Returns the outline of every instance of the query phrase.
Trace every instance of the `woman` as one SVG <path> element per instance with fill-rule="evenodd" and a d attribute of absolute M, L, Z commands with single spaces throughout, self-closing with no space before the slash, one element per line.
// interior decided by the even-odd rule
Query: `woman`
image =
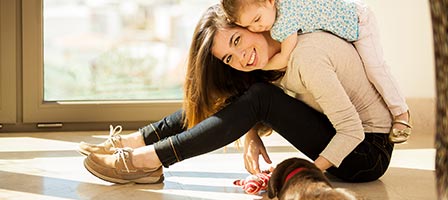
<path fill-rule="evenodd" d="M 184 111 L 179 111 L 130 135 L 121 136 L 111 131 L 111 138 L 101 145 L 80 144 L 80 149 L 89 155 L 85 160 L 85 166 L 91 173 L 110 182 L 123 183 L 127 182 L 148 183 L 163 181 L 162 165 L 166 167 L 185 159 L 212 151 L 231 143 L 242 136 L 259 122 L 265 123 L 314 161 L 319 168 L 347 181 L 359 182 L 376 180 L 383 175 L 389 164 L 393 146 L 387 139 L 392 119 L 383 100 L 367 79 L 360 59 L 353 46 L 328 33 L 312 33 L 299 36 L 299 43 L 292 55 L 286 72 L 277 81 L 278 73 L 260 71 L 271 56 L 279 51 L 281 45 L 270 38 L 268 34 L 252 33 L 245 29 L 227 24 L 218 6 L 211 6 L 201 19 L 195 31 L 191 48 L 186 81 Z M 253 145 L 244 147 L 250 152 L 245 157 L 246 169 L 252 173 L 259 172 L 258 159 L 260 153 L 269 163 L 269 158 L 256 131 L 252 129 L 246 136 L 247 143 Z M 286 88 L 298 91 L 298 99 L 286 95 L 280 88 L 267 82 L 275 80 Z M 231 68 L 239 70 L 254 71 L 250 73 L 239 72 Z"/>

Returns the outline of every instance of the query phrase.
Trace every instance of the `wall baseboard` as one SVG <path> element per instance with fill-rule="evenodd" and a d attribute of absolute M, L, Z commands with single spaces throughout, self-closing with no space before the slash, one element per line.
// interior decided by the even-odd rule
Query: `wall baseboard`
<path fill-rule="evenodd" d="M 435 136 L 435 120 L 436 116 L 435 112 L 436 106 L 436 102 L 435 98 L 407 98 L 407 102 L 410 109 L 411 121 L 413 128 L 413 134 L 430 134 Z"/>

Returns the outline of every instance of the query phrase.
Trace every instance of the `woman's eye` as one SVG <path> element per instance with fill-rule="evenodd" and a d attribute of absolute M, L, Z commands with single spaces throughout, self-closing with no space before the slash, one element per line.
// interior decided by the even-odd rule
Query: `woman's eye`
<path fill-rule="evenodd" d="M 228 56 L 225 61 L 227 65 L 229 62 L 230 64 L 231 58 L 232 56 Z"/>
<path fill-rule="evenodd" d="M 234 44 L 235 46 L 238 45 L 238 44 L 240 40 L 240 36 L 239 36 L 234 40 Z"/>
<path fill-rule="evenodd" d="M 260 17 L 256 18 L 254 22 L 259 22 L 260 21 Z"/>

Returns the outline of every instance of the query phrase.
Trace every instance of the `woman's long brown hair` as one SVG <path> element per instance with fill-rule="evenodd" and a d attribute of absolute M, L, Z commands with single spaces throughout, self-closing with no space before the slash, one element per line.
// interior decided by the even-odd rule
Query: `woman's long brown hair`
<path fill-rule="evenodd" d="M 250 72 L 244 72 L 236 70 L 225 64 L 220 60 L 213 56 L 211 52 L 214 37 L 217 31 L 234 26 L 228 23 L 222 11 L 221 7 L 217 4 L 208 8 L 199 21 L 194 32 L 189 52 L 187 67 L 186 78 L 184 86 L 184 99 L 183 108 L 185 113 L 184 120 L 184 126 L 190 128 L 219 110 L 228 103 L 230 98 L 238 95 L 245 91 L 251 85 L 256 82 L 264 81 L 266 82 L 278 79 L 283 73 L 279 72 L 258 70 Z"/>

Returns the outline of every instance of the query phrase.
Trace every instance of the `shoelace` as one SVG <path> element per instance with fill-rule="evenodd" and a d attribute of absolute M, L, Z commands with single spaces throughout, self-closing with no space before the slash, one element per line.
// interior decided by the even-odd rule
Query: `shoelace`
<path fill-rule="evenodd" d="M 111 143 L 113 147 L 113 148 L 117 148 L 116 147 L 114 143 L 114 140 L 116 140 L 115 137 L 120 135 L 118 134 L 120 134 L 122 130 L 122 126 L 119 125 L 114 127 L 111 124 L 110 127 L 110 133 L 107 140 L 109 140 Z"/>
<path fill-rule="evenodd" d="M 132 149 L 130 148 L 117 148 L 114 153 L 114 155 L 116 155 L 118 160 L 121 159 L 122 159 L 125 167 L 128 173 L 130 172 L 130 171 L 126 163 L 126 156 L 125 154 L 126 152 L 131 153 L 132 151 Z"/>

